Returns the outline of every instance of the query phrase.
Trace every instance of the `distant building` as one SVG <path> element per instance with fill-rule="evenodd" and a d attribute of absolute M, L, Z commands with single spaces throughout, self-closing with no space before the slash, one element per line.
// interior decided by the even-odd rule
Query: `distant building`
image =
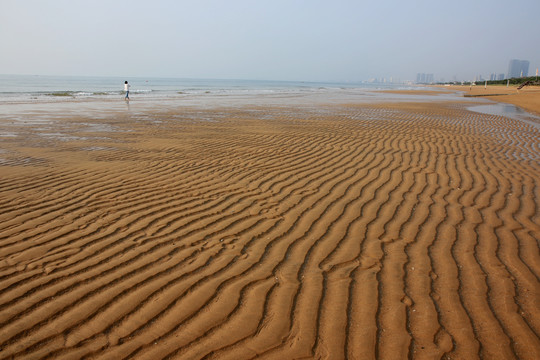
<path fill-rule="evenodd" d="M 524 77 L 528 76 L 529 62 L 530 61 L 524 60 L 512 59 L 509 63 L 508 74 L 507 78 L 515 78 Z"/>
<path fill-rule="evenodd" d="M 434 74 L 432 74 L 418 73 L 416 83 L 421 84 L 429 84 L 434 83 Z"/>
<path fill-rule="evenodd" d="M 505 79 L 505 75 L 500 73 L 501 74 L 493 73 L 491 74 L 489 79 L 490 81 L 503 80 Z"/>

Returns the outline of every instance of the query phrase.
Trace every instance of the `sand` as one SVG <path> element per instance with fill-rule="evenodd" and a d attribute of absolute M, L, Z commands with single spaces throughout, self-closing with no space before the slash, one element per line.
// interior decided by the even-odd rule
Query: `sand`
<path fill-rule="evenodd" d="M 404 90 L 383 90 L 377 91 L 387 94 L 411 95 L 419 95 L 436 96 L 442 94 L 446 94 L 456 92 L 454 91 L 451 90 L 461 90 L 462 89 L 455 89 L 449 90 L 451 91 L 444 91 L 439 89 L 438 91 L 433 91 L 432 89 L 426 90 L 418 90 L 406 89 Z"/>
<path fill-rule="evenodd" d="M 518 90 L 518 86 L 491 86 L 477 85 L 475 86 L 457 86 L 443 87 L 444 89 L 451 90 L 455 90 L 463 92 L 464 96 L 479 97 L 499 102 L 503 102 L 515 105 L 537 115 L 540 115 L 540 86 L 526 86 Z"/>
<path fill-rule="evenodd" d="M 312 108 L 247 106 L 218 109 L 182 108 L 134 114 L 112 113 L 106 116 L 71 116 L 61 120 L 62 127 L 52 131 L 46 125 L 2 124 L 12 135 L 2 137 L 0 193 L 0 358 L 197 359 L 406 359 L 540 359 L 540 253 L 540 128 L 528 122 L 469 111 L 461 100 L 375 104 L 316 105 Z"/>

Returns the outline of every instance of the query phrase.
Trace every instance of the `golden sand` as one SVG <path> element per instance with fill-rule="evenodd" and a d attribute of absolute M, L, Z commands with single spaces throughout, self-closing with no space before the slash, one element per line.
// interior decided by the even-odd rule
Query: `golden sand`
<path fill-rule="evenodd" d="M 464 92 L 465 96 L 480 97 L 490 100 L 512 104 L 520 107 L 530 112 L 540 115 L 540 86 L 527 86 L 518 90 L 518 86 L 489 86 L 477 85 L 475 86 L 456 86 L 444 87 L 444 89 L 455 90 Z"/>
<path fill-rule="evenodd" d="M 46 136 L 13 123 L 11 130 L 21 135 L 3 138 L 0 169 L 0 358 L 207 359 L 374 359 L 540 359 L 540 211 L 540 129 L 532 124 L 500 116 L 471 113 L 461 101 L 426 103 L 321 106 L 308 110 L 280 107 L 246 107 L 209 110 L 183 109 L 133 116 L 114 114 L 92 120 L 110 130 L 90 131 L 87 118 L 64 118 L 64 135 Z"/>
<path fill-rule="evenodd" d="M 381 90 L 377 92 L 379 92 L 392 94 L 409 95 L 421 95 L 436 96 L 440 94 L 451 93 L 456 92 L 454 91 L 446 91 L 438 90 L 440 91 L 426 90 L 412 90 L 408 89 L 406 90 Z"/>

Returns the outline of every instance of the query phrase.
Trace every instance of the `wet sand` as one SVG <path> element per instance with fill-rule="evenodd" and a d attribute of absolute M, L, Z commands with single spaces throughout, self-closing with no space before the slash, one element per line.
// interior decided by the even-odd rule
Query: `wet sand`
<path fill-rule="evenodd" d="M 380 92 L 388 94 L 410 95 L 419 95 L 436 96 L 441 94 L 445 94 L 451 93 L 455 92 L 451 90 L 446 91 L 442 90 L 434 91 L 432 89 L 426 90 L 417 90 L 407 89 L 405 90 L 382 90 L 378 91 Z"/>
<path fill-rule="evenodd" d="M 55 119 L 55 123 L 23 121 L 3 122 L 0 191 L 0 358 L 111 359 L 286 359 L 305 358 L 328 359 L 540 359 L 540 250 L 540 130 L 529 123 L 506 117 L 472 112 L 459 98 L 454 101 L 407 102 L 372 104 L 319 105 L 310 108 L 258 106 L 216 109 L 187 108 L 94 116 L 90 114 Z"/>
<path fill-rule="evenodd" d="M 463 86 L 437 87 L 447 90 L 454 90 L 461 91 L 466 96 L 483 98 L 499 102 L 509 103 L 517 106 L 535 114 L 540 115 L 540 86 L 527 86 L 518 90 L 518 86 L 489 86 L 477 85 L 472 87 L 468 86 Z"/>

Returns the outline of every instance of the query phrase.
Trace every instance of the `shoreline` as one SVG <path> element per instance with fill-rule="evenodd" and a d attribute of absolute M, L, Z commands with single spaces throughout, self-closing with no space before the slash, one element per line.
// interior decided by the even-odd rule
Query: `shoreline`
<path fill-rule="evenodd" d="M 497 102 L 508 103 L 519 107 L 536 115 L 540 116 L 540 87 L 534 86 L 525 87 L 520 90 L 517 89 L 517 86 L 511 86 L 507 87 L 504 85 L 491 85 L 486 88 L 482 85 L 471 86 L 460 86 L 456 85 L 446 86 L 433 86 L 433 88 L 451 90 L 461 92 L 466 96 L 471 97 L 479 97 Z"/>

